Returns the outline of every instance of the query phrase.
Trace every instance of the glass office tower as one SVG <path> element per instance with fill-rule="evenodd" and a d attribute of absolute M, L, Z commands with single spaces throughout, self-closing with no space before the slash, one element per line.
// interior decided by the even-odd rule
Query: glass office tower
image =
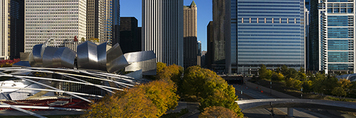
<path fill-rule="evenodd" d="M 231 58 L 231 62 L 227 63 L 230 69 L 230 73 L 245 74 L 251 74 L 251 72 L 257 72 L 262 64 L 266 65 L 268 69 L 274 69 L 283 65 L 299 70 L 301 67 L 305 68 L 305 39 L 305 21 L 304 17 L 305 11 L 304 0 L 231 0 Z"/>
<path fill-rule="evenodd" d="M 354 0 L 319 0 L 319 32 L 319 71 L 325 71 L 326 74 L 330 71 L 348 71 L 355 72 L 355 60 L 354 56 L 355 48 L 355 40 L 354 42 L 355 32 L 354 34 L 355 29 L 354 25 L 355 21 L 355 17 L 354 8 L 355 4 Z"/>

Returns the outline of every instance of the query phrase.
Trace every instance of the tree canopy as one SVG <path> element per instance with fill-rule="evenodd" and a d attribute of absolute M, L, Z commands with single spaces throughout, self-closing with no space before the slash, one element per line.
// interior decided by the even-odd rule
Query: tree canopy
<path fill-rule="evenodd" d="M 204 109 L 204 113 L 203 111 L 199 116 L 199 118 L 239 118 L 237 117 L 243 118 L 237 114 L 229 109 L 219 106 L 210 106 L 212 107 L 208 107 Z"/>
<path fill-rule="evenodd" d="M 182 91 L 184 97 L 190 97 L 194 98 L 199 101 L 200 105 L 200 109 L 202 110 L 207 107 L 212 106 L 221 106 L 229 109 L 233 111 L 239 115 L 239 116 L 243 117 L 241 110 L 238 105 L 235 101 L 237 101 L 237 97 L 235 94 L 235 90 L 233 86 L 228 84 L 224 79 L 219 76 L 214 72 L 210 70 L 202 68 L 198 66 L 194 66 L 190 67 L 185 70 L 182 85 L 183 90 Z"/>

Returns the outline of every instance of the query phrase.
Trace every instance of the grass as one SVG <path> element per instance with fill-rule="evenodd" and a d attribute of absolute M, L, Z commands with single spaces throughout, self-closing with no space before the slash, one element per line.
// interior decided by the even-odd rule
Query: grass
<path fill-rule="evenodd" d="M 356 102 L 356 100 L 352 99 L 344 98 L 340 98 L 328 96 L 324 99 L 329 100 L 338 101 L 351 102 Z"/>
<path fill-rule="evenodd" d="M 189 110 L 185 108 L 186 109 L 182 109 L 180 112 L 172 113 L 164 114 L 164 115 L 160 117 L 163 118 L 178 118 L 183 115 L 189 113 Z"/>

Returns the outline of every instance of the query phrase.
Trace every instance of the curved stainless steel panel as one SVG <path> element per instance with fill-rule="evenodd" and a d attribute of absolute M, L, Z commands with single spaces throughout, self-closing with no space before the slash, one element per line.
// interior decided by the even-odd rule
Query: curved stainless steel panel
<path fill-rule="evenodd" d="M 125 58 L 124 55 L 122 55 L 112 61 L 110 62 L 109 63 L 110 66 L 107 67 L 107 71 L 111 73 L 114 72 L 116 72 L 120 70 L 125 68 L 125 67 L 129 65 L 129 64 Z"/>
<path fill-rule="evenodd" d="M 108 72 L 115 72 L 120 70 L 124 68 L 125 67 L 120 67 L 126 65 L 127 67 L 128 63 L 124 56 L 123 55 L 122 51 L 119 44 L 117 44 L 119 43 L 115 44 L 112 48 L 107 51 L 107 55 L 106 66 Z M 116 63 L 119 62 L 119 65 Z"/>
<path fill-rule="evenodd" d="M 46 45 L 42 44 L 37 44 L 39 45 L 35 45 L 32 50 L 32 54 L 31 52 L 29 59 L 29 62 L 32 67 L 38 67 L 42 66 L 42 58 Z"/>
<path fill-rule="evenodd" d="M 97 65 L 98 63 L 98 67 L 97 69 L 105 71 L 108 69 L 106 69 L 107 57 L 107 51 L 106 53 L 107 47 L 107 42 L 105 42 L 97 46 L 97 55 L 98 61 Z"/>
<path fill-rule="evenodd" d="M 152 51 L 142 51 L 140 52 L 136 52 L 128 53 L 124 54 L 125 57 L 128 61 L 130 65 L 125 68 L 125 71 L 133 71 L 142 70 L 144 76 L 145 75 L 156 75 L 156 57 L 154 52 Z"/>
<path fill-rule="evenodd" d="M 77 55 L 76 52 L 66 47 L 63 47 L 58 49 L 56 53 L 58 52 L 58 54 L 59 52 L 61 56 L 60 58 L 61 62 L 61 66 L 63 67 L 74 68 L 74 62 Z"/>
<path fill-rule="evenodd" d="M 78 69 L 97 69 L 98 67 L 98 62 L 97 49 L 97 45 L 89 41 L 87 41 L 83 43 L 79 45 L 78 44 L 77 51 L 77 59 Z"/>
<path fill-rule="evenodd" d="M 141 51 L 139 52 L 134 52 L 126 53 L 124 54 L 126 59 L 127 59 L 129 63 L 140 62 L 148 60 L 155 59 L 156 57 L 155 53 L 152 51 Z"/>
<path fill-rule="evenodd" d="M 57 50 L 59 48 L 51 47 L 46 47 L 44 52 L 43 55 L 42 61 L 43 63 L 43 67 L 53 67 L 52 63 L 53 64 L 54 64 L 53 61 L 53 56 Z"/>

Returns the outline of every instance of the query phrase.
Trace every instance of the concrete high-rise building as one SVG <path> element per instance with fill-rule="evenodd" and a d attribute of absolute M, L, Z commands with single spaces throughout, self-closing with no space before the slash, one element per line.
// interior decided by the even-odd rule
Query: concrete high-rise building
<path fill-rule="evenodd" d="M 10 30 L 10 58 L 12 59 L 16 58 L 20 58 L 20 52 L 23 52 L 24 50 L 24 0 L 10 0 L 9 13 L 10 17 L 9 22 L 10 22 L 9 26 Z"/>
<path fill-rule="evenodd" d="M 355 0 L 328 0 L 326 1 L 319 1 L 318 20 L 319 21 L 318 25 L 319 37 L 318 41 L 319 51 L 319 63 L 318 67 L 319 71 L 325 71 L 326 75 L 330 71 L 347 71 L 355 73 L 356 71 L 356 67 L 355 69 L 356 64 L 355 51 L 355 30 L 356 32 L 355 25 Z"/>
<path fill-rule="evenodd" d="M 143 51 L 148 51 L 152 50 L 156 55 L 156 62 L 162 62 L 169 64 L 167 65 L 175 64 L 183 66 L 183 6 L 183 0 L 142 0 L 142 33 L 142 47 Z"/>
<path fill-rule="evenodd" d="M 121 17 L 120 20 L 120 44 L 119 42 L 122 52 L 125 53 L 132 52 L 141 51 L 141 31 L 139 27 L 138 26 L 138 22 L 136 18 L 134 17 Z"/>
<path fill-rule="evenodd" d="M 0 18 L 0 32 L 0 58 L 1 60 L 8 59 L 9 57 L 9 45 L 8 47 L 10 37 L 9 36 L 9 4 L 9 0 L 1 0 L 0 3 L 1 7 L 0 8 L 1 17 Z"/>
<path fill-rule="evenodd" d="M 87 0 L 87 16 L 86 20 L 87 24 L 87 30 L 86 37 L 87 39 L 94 38 L 98 38 L 100 43 L 113 40 L 113 38 L 120 38 L 118 37 L 120 36 L 115 33 L 119 33 L 119 12 L 119 0 Z M 114 39 L 117 40 L 119 39 Z"/>
<path fill-rule="evenodd" d="M 231 37 L 230 30 L 231 32 L 230 25 L 230 10 L 231 12 L 230 6 L 231 0 L 213 0 L 213 34 L 213 46 L 214 50 L 212 59 L 211 69 L 219 74 L 225 73 L 226 71 L 230 69 L 226 69 L 226 63 L 231 63 L 229 62 L 225 62 L 228 60 L 225 60 L 230 58 L 225 54 L 230 54 L 230 45 Z"/>
<path fill-rule="evenodd" d="M 226 60 L 227 73 L 247 74 L 251 74 L 251 71 L 257 71 L 263 63 L 269 69 L 274 69 L 283 65 L 299 70 L 301 67 L 305 68 L 306 56 L 306 46 L 305 48 L 306 37 L 305 33 L 306 25 L 304 0 L 268 0 L 268 3 L 264 0 L 231 0 L 230 12 L 226 11 L 231 15 L 230 27 L 225 29 L 231 29 L 231 34 L 230 36 L 231 40 L 226 40 L 230 52 L 225 52 Z M 224 29 L 224 28 L 213 27 L 219 29 Z"/>
<path fill-rule="evenodd" d="M 50 38 L 55 39 L 54 46 L 64 46 L 64 42 L 71 41 L 76 37 L 77 37 L 79 41 L 83 38 L 86 39 L 86 4 L 87 4 L 86 0 L 77 0 L 73 1 L 63 0 L 56 0 L 56 2 L 51 1 L 37 0 L 25 0 L 25 52 L 30 52 L 34 45 L 43 43 Z"/>
<path fill-rule="evenodd" d="M 184 6 L 183 11 L 184 9 L 184 36 L 183 40 L 184 44 L 184 68 L 187 68 L 191 66 L 199 65 L 201 65 L 197 63 L 197 40 L 197 6 L 194 1 L 193 1 L 190 6 Z"/>

